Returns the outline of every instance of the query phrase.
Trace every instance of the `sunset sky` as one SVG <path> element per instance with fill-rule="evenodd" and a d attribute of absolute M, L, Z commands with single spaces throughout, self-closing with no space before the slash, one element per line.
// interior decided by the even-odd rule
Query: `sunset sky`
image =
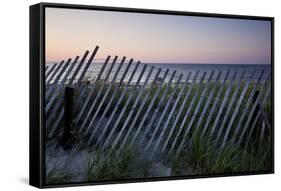
<path fill-rule="evenodd" d="M 211 18 L 205 17 L 179 16 L 148 14 L 116 12 L 87 10 L 68 9 L 56 8 L 46 8 L 46 57 L 47 61 L 57 61 L 83 54 L 87 50 L 92 51 L 96 45 L 101 46 L 97 55 L 97 59 L 105 59 L 106 55 L 116 56 L 126 56 L 143 62 L 172 63 L 197 63 L 240 64 L 270 64 L 271 60 L 271 27 L 269 21 L 261 21 L 234 19 Z"/>

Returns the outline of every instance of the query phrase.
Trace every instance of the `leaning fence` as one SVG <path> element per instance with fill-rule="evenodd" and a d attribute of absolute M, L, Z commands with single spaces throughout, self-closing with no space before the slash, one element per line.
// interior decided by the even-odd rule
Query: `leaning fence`
<path fill-rule="evenodd" d="M 232 142 L 237 145 L 246 146 L 253 136 L 258 137 L 261 142 L 271 133 L 271 74 L 262 70 L 251 71 L 225 70 L 196 71 L 182 74 L 169 69 L 162 69 L 156 66 L 141 63 L 125 57 L 120 59 L 116 56 L 112 58 L 108 56 L 95 76 L 89 73 L 89 67 L 95 63 L 94 58 L 98 50 L 97 46 L 88 58 L 89 51 L 86 51 L 81 60 L 78 55 L 74 60 L 70 59 L 45 67 L 45 84 L 46 88 L 45 99 L 46 137 L 52 139 L 63 136 L 67 130 L 80 134 L 90 148 L 113 149 L 121 149 L 129 145 L 136 145 L 152 155 L 159 153 L 181 152 L 196 136 L 205 141 L 211 140 L 221 148 Z M 67 92 L 72 92 L 70 99 Z M 72 91 L 65 90 L 72 87 Z"/>

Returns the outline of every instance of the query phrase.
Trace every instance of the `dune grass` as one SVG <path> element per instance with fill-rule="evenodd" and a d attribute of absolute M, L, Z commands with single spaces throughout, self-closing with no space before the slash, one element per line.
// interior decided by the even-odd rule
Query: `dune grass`
<path fill-rule="evenodd" d="M 210 140 L 205 140 L 201 139 L 199 131 L 194 131 L 195 135 L 192 139 L 189 145 L 179 154 L 171 153 L 168 163 L 172 168 L 175 175 L 180 175 L 185 174 L 185 171 L 189 172 L 191 167 L 194 174 L 214 174 L 233 173 L 266 171 L 270 171 L 272 167 L 271 139 L 269 137 L 264 144 L 260 145 L 252 142 L 247 148 L 238 147 L 233 143 L 229 143 L 222 149 L 218 147 Z"/>
<path fill-rule="evenodd" d="M 93 181 L 106 180 L 119 179 L 123 179 L 131 177 L 134 172 L 134 163 L 136 159 L 136 157 L 133 150 L 128 149 L 123 150 L 120 156 L 117 152 L 110 151 L 104 152 L 99 151 L 95 152 L 92 158 L 88 163 L 85 170 L 86 172 L 85 181 Z"/>
<path fill-rule="evenodd" d="M 71 182 L 72 178 L 73 180 L 74 175 L 72 174 L 67 173 L 63 171 L 58 170 L 54 170 L 52 171 L 46 175 L 45 180 L 46 180 L 46 184 L 54 184 L 67 183 Z"/>
<path fill-rule="evenodd" d="M 56 159 L 55 160 L 55 161 L 52 165 L 50 160 L 48 161 L 46 161 L 46 165 L 47 171 L 45 175 L 45 180 L 46 184 L 53 184 L 66 183 L 70 182 L 74 179 L 75 179 L 77 175 L 73 174 L 75 173 L 70 173 L 68 172 L 63 168 L 60 166 L 65 166 L 65 164 L 60 165 Z"/>
<path fill-rule="evenodd" d="M 86 165 L 85 170 L 85 181 L 92 181 L 113 180 L 132 179 L 149 177 L 151 176 L 152 162 L 151 160 L 147 160 L 146 158 L 142 156 L 136 148 L 132 146 L 126 146 L 121 150 L 114 150 L 110 149 L 106 150 L 98 150 L 94 151 L 92 156 Z"/>
<path fill-rule="evenodd" d="M 225 173 L 248 172 L 266 171 L 271 170 L 272 155 L 270 132 L 266 133 L 261 145 L 258 140 L 260 130 L 260 124 L 256 124 L 253 136 L 249 142 L 245 147 L 245 140 L 243 140 L 241 145 L 236 145 L 232 139 L 235 127 L 231 129 L 226 145 L 222 148 L 218 147 L 223 138 L 218 139 L 218 143 L 214 141 L 214 136 L 210 136 L 210 131 L 213 126 L 219 107 L 222 103 L 226 92 L 231 81 L 227 81 L 223 88 L 220 82 L 216 88 L 214 81 L 211 83 L 195 116 L 194 113 L 201 97 L 206 84 L 200 85 L 196 83 L 190 93 L 182 113 L 179 113 L 180 106 L 182 106 L 184 97 L 191 87 L 190 83 L 184 92 L 173 114 L 173 119 L 178 115 L 180 115 L 175 131 L 178 132 L 181 123 L 184 122 L 184 129 L 188 126 L 193 116 L 195 119 L 190 132 L 187 137 L 187 142 L 183 150 L 179 153 L 172 151 L 168 156 L 164 154 L 162 162 L 168 167 L 171 167 L 173 175 L 206 174 L 220 174 Z M 115 180 L 124 179 L 152 177 L 151 171 L 154 161 L 148 160 L 140 154 L 137 148 L 127 147 L 122 150 L 95 150 L 92 156 L 85 166 L 85 181 Z M 133 98 L 130 102 L 118 127 L 122 127 L 126 117 L 133 107 L 134 101 L 139 92 L 139 89 L 129 88 L 116 113 L 118 115 L 129 97 L 133 92 Z M 48 182 L 66 182 L 72 179 L 71 175 L 58 171 L 51 171 L 47 176 Z M 245 94 L 232 126 L 236 127 L 248 100 L 252 100 L 250 94 L 254 84 L 251 84 Z M 238 85 L 236 82 L 231 88 L 224 107 L 222 111 L 222 115 L 219 119 L 219 123 L 215 128 L 214 135 L 216 135 L 225 114 L 231 98 Z M 157 89 L 157 85 L 144 89 L 144 96 L 150 92 L 148 99 L 138 121 L 141 120 Z M 200 136 L 203 127 L 216 98 L 219 98 L 215 111 L 211 117 L 205 137 Z M 228 122 L 233 114 L 246 81 L 242 81 L 237 96 L 229 113 Z M 116 90 L 117 92 L 108 113 L 107 117 L 111 114 L 124 88 L 111 90 L 110 95 Z M 210 101 L 204 118 L 199 122 L 199 117 L 204 108 L 207 103 L 208 96 L 214 87 L 213 97 Z M 162 96 L 167 84 L 160 88 L 160 93 L 153 104 L 152 110 L 155 110 Z M 265 110 L 270 119 L 271 113 L 271 100 L 268 100 L 265 105 Z M 107 97 L 100 111 L 102 113 L 111 96 Z M 165 103 L 173 90 L 174 86 L 168 89 L 167 98 L 162 102 Z M 98 85 L 97 91 L 93 93 L 91 100 L 93 100 L 102 86 Z M 184 85 L 180 85 L 174 97 L 174 100 L 183 86 Z M 166 105 L 164 103 L 157 111 L 161 113 Z M 221 86 L 223 89 L 221 95 L 217 95 Z M 85 100 L 89 92 L 88 90 L 82 100 Z M 244 119 L 247 119 L 249 112 L 247 112 Z M 190 107 L 190 111 L 187 115 L 185 113 Z M 101 99 L 106 91 L 102 91 Z M 172 122 L 168 126 L 168 130 L 170 130 Z M 174 133 L 171 140 L 175 139 L 175 133 Z M 180 139 L 175 143 L 179 146 Z M 142 103 L 141 99 L 136 108 Z M 84 149 L 88 145 L 83 145 Z M 254 105 L 251 101 L 250 106 Z M 182 132 L 179 137 L 182 138 Z M 77 136 L 83 139 L 81 135 Z M 186 121 L 182 120 L 186 117 Z M 246 122 L 244 120 L 242 125 Z"/>

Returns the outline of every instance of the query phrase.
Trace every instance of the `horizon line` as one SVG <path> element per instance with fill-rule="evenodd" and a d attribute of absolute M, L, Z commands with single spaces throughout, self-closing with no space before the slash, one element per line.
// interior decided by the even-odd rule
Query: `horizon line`
<path fill-rule="evenodd" d="M 140 63 L 145 64 L 191 64 L 195 65 L 202 64 L 208 64 L 225 65 L 271 65 L 271 63 L 250 63 L 252 64 L 246 63 L 216 63 L 208 62 L 210 63 L 200 62 L 195 63 L 193 62 L 159 62 L 161 61 L 154 62 L 156 61 L 148 62 L 143 62 L 139 60 L 135 60 L 132 62 L 136 62 L 140 61 Z M 58 61 L 44 61 L 47 63 L 58 63 L 62 61 L 62 60 Z M 107 60 L 105 59 L 94 59 L 92 62 L 98 61 L 101 62 Z M 121 56 L 120 59 L 118 57 L 117 62 L 122 60 Z M 127 58 L 125 59 L 129 61 L 132 58 Z M 86 62 L 90 59 L 86 59 L 85 62 Z M 65 61 L 68 59 L 62 59 Z"/>

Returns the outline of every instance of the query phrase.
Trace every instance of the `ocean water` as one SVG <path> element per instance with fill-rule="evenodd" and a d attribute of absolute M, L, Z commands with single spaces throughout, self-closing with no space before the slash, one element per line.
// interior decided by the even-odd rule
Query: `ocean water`
<path fill-rule="evenodd" d="M 153 80 L 159 68 L 161 71 L 158 79 L 162 79 L 166 70 L 169 70 L 168 74 L 165 81 L 169 81 L 174 71 L 175 73 L 174 81 L 176 81 L 181 74 L 183 75 L 182 80 L 185 80 L 190 73 L 189 81 L 193 81 L 196 73 L 198 72 L 197 79 L 212 80 L 219 79 L 217 80 L 230 79 L 257 79 L 261 77 L 262 80 L 269 79 L 271 75 L 271 65 L 253 64 L 182 64 L 172 63 L 166 64 L 156 63 L 158 64 L 147 63 L 147 66 L 141 79 L 141 83 L 143 83 L 152 67 L 154 68 L 149 79 L 149 83 Z M 102 67 L 104 63 L 98 62 L 93 62 L 89 68 L 87 74 L 86 72 L 85 80 L 92 80 L 96 78 Z M 125 62 L 119 71 L 119 73 L 115 73 L 118 71 L 119 64 L 115 64 L 109 76 L 109 80 L 113 79 L 115 75 L 118 82 L 122 77 L 124 75 L 125 69 L 129 64 Z M 140 64 L 135 74 L 132 79 L 132 83 L 135 83 L 138 79 L 142 70 L 144 69 L 144 64 Z M 130 67 L 127 74 L 123 77 L 125 82 L 129 80 L 131 76 L 136 65 L 134 62 Z M 101 78 L 106 79 L 107 73 L 110 69 L 111 63 L 108 63 Z M 47 63 L 46 65 L 52 66 L 55 63 Z M 78 74 L 79 75 L 85 66 L 85 63 Z M 77 65 L 76 64 L 73 71 L 76 69 Z"/>
<path fill-rule="evenodd" d="M 267 78 L 269 74 L 270 76 L 271 70 L 271 65 L 251 64 L 154 64 L 154 65 L 163 69 L 169 69 L 177 71 L 177 73 L 182 73 L 187 75 L 190 71 L 194 75 L 198 70 L 199 72 L 198 78 L 202 77 L 202 73 L 206 72 L 205 80 L 209 78 L 212 71 L 214 71 L 214 75 L 210 78 L 214 79 L 218 79 L 216 78 L 223 79 L 225 78 L 230 79 L 234 79 L 232 78 L 239 79 L 241 78 L 246 79 L 257 79 L 260 77 L 263 79 Z M 222 72 L 220 76 L 218 76 L 219 72 L 220 71 Z M 236 70 L 236 76 L 234 76 L 235 72 Z"/>

